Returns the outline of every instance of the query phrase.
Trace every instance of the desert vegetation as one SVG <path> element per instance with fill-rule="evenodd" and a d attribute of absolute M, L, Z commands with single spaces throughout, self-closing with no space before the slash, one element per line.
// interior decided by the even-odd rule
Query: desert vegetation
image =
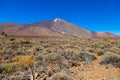
<path fill-rule="evenodd" d="M 0 80 L 119 80 L 120 78 L 120 51 L 120 39 L 118 38 L 68 38 L 26 38 L 8 37 L 10 38 L 1 37 L 0 40 Z"/>

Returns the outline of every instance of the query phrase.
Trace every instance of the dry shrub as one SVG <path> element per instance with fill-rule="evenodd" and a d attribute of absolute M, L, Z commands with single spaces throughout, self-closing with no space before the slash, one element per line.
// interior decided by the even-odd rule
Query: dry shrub
<path fill-rule="evenodd" d="M 24 68 L 28 66 L 31 67 L 33 66 L 34 62 L 35 61 L 33 61 L 31 56 L 18 56 L 14 58 L 14 60 L 20 68 Z"/>
<path fill-rule="evenodd" d="M 96 59 L 96 56 L 90 53 L 84 52 L 84 51 L 76 54 L 76 58 L 79 60 L 84 61 L 88 64 L 91 64 L 92 61 Z"/>
<path fill-rule="evenodd" d="M 54 73 L 56 74 L 52 75 L 52 77 L 46 80 L 73 80 L 66 72 L 62 71 L 63 72 Z"/>
<path fill-rule="evenodd" d="M 108 65 L 112 65 L 116 67 L 119 67 L 120 69 L 120 56 L 116 54 L 111 52 L 107 52 L 104 56 L 100 63 L 101 64 Z"/>
<path fill-rule="evenodd" d="M 59 67 L 64 68 L 69 67 L 68 62 L 64 57 L 64 56 L 59 55 L 61 54 L 55 53 L 49 53 L 51 54 L 47 54 L 44 60 L 45 62 L 44 63 L 48 65 L 56 65 L 56 63 Z"/>
<path fill-rule="evenodd" d="M 63 58 L 62 56 L 56 53 L 53 53 L 46 55 L 45 62 L 50 63 L 61 63 Z"/>

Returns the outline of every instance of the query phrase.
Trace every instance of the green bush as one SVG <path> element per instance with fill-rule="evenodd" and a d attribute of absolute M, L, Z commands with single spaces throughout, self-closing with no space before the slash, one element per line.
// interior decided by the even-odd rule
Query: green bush
<path fill-rule="evenodd" d="M 9 64 L 4 64 L 3 66 L 6 73 L 11 73 L 15 72 L 16 66 L 15 68 L 15 64 L 11 63 L 7 63 Z"/>

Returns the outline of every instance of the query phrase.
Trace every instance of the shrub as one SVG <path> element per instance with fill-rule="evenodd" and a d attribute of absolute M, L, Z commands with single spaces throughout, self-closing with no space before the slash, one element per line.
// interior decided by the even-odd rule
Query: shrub
<path fill-rule="evenodd" d="M 35 47 L 31 47 L 31 48 L 27 50 L 27 53 L 32 53 L 30 54 L 35 55 L 36 51 L 36 48 Z"/>
<path fill-rule="evenodd" d="M 69 67 L 75 67 L 80 66 L 80 63 L 75 61 L 70 60 L 69 62 L 68 60 Z"/>
<path fill-rule="evenodd" d="M 96 58 L 93 54 L 84 52 L 79 52 L 81 53 L 77 53 L 76 56 L 78 60 L 84 61 L 88 64 L 90 64 L 93 60 L 97 59 Z"/>
<path fill-rule="evenodd" d="M 18 48 L 18 45 L 17 44 L 11 44 L 7 47 L 10 48 L 14 49 Z"/>
<path fill-rule="evenodd" d="M 29 67 L 33 67 L 34 61 L 33 61 L 31 56 L 18 56 L 13 59 L 16 63 L 17 61 L 17 64 L 19 67 L 24 69 L 25 68 L 29 66 Z"/>
<path fill-rule="evenodd" d="M 36 61 L 43 61 L 43 60 L 45 56 L 41 54 L 40 54 L 34 57 L 35 62 Z"/>
<path fill-rule="evenodd" d="M 2 49 L 0 52 L 0 55 L 5 53 L 4 52 Z"/>
<path fill-rule="evenodd" d="M 15 41 L 17 39 L 13 38 L 10 38 L 10 41 Z"/>
<path fill-rule="evenodd" d="M 12 58 L 14 57 L 14 53 L 13 55 L 14 51 L 12 50 L 6 50 L 4 53 L 5 57 L 7 58 L 5 59 Z"/>
<path fill-rule="evenodd" d="M 83 51 L 73 52 L 75 51 L 70 50 L 66 50 L 64 51 L 60 51 L 58 52 L 68 60 L 75 62 L 76 61 L 84 61 L 88 63 L 89 63 L 97 58 L 92 54 L 88 53 L 87 53 Z"/>
<path fill-rule="evenodd" d="M 50 53 L 52 54 L 47 54 L 45 60 L 45 62 L 52 63 L 61 63 L 61 62 L 63 58 L 62 56 L 56 53 Z"/>
<path fill-rule="evenodd" d="M 112 65 L 116 67 L 119 67 L 120 69 L 120 56 L 116 54 L 112 53 L 108 52 L 110 53 L 108 53 L 105 55 L 104 56 L 102 60 L 101 59 L 100 64 L 108 65 Z"/>
<path fill-rule="evenodd" d="M 43 56 L 44 55 L 48 54 L 47 50 L 43 49 L 42 52 Z"/>
<path fill-rule="evenodd" d="M 15 72 L 15 70 L 16 68 L 14 63 L 7 63 L 9 64 L 4 64 L 3 66 L 6 73 L 11 73 Z"/>
<path fill-rule="evenodd" d="M 40 66 L 44 65 L 42 61 L 35 61 L 35 67 L 40 67 Z"/>
<path fill-rule="evenodd" d="M 105 52 L 105 50 L 99 50 L 98 52 L 97 50 L 97 55 L 100 56 L 104 54 Z"/>
<path fill-rule="evenodd" d="M 4 55 L 4 59 L 9 59 L 9 55 Z"/>
<path fill-rule="evenodd" d="M 48 43 L 42 43 L 42 47 L 46 48 L 52 46 Z"/>
<path fill-rule="evenodd" d="M 116 46 L 114 46 L 110 48 L 110 51 L 120 55 L 120 49 Z"/>
<path fill-rule="evenodd" d="M 31 42 L 27 40 L 22 40 L 21 43 L 24 44 L 31 44 Z"/>
<path fill-rule="evenodd" d="M 73 51 L 71 50 L 61 50 L 57 52 L 62 56 L 64 56 L 67 60 L 71 60 L 75 59 L 75 55 Z"/>
<path fill-rule="evenodd" d="M 0 66 L 0 72 L 1 74 L 4 70 L 4 68 L 1 64 Z"/>
<path fill-rule="evenodd" d="M 25 52 L 23 51 L 16 51 L 15 50 L 14 55 L 25 55 Z"/>
<path fill-rule="evenodd" d="M 49 79 L 47 80 L 74 80 L 68 75 L 66 74 L 68 73 L 66 73 L 62 71 L 63 72 L 54 73 L 56 74 L 52 75 L 53 76 Z"/>

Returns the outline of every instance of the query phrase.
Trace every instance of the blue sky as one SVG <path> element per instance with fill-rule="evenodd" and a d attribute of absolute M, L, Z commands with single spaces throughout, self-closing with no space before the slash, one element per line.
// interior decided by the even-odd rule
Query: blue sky
<path fill-rule="evenodd" d="M 120 0 L 0 0 L 0 22 L 8 22 L 25 23 L 30 23 L 38 21 L 54 19 L 55 18 L 60 18 L 69 21 L 85 28 L 89 30 L 95 31 L 99 31 L 110 32 L 120 35 Z"/>

